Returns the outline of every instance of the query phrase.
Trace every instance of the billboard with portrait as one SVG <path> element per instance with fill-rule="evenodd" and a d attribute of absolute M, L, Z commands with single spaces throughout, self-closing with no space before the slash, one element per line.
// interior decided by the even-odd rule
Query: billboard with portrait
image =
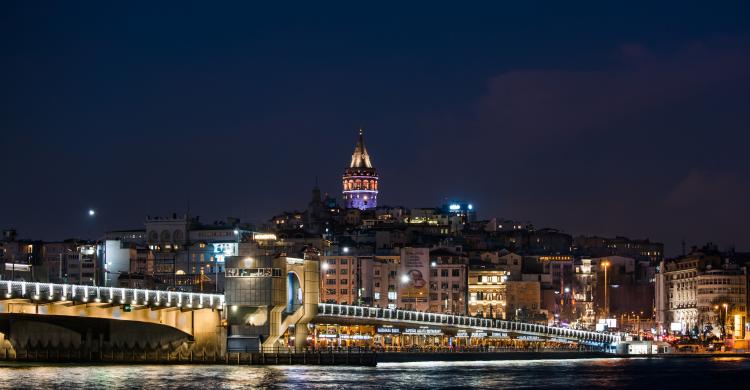
<path fill-rule="evenodd" d="M 400 300 L 404 305 L 401 307 L 409 307 L 415 310 L 427 310 L 429 299 L 429 279 L 430 275 L 429 262 L 429 248 L 410 248 L 408 247 L 401 250 L 399 284 Z"/>

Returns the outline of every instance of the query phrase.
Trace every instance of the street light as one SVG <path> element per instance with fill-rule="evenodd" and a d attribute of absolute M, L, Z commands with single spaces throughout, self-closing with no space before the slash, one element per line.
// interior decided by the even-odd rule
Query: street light
<path fill-rule="evenodd" d="M 89 209 L 88 211 L 88 215 L 92 217 L 95 216 L 96 212 L 94 209 Z"/>
<path fill-rule="evenodd" d="M 724 333 L 724 337 L 726 340 L 727 336 L 727 330 L 728 310 L 728 305 L 727 303 L 723 303 L 722 306 L 725 310 L 725 315 L 723 323 Z"/>
<path fill-rule="evenodd" d="M 403 291 L 404 291 L 403 295 L 401 298 L 402 304 L 403 302 L 406 306 L 406 310 L 410 309 L 410 308 L 407 303 L 409 299 L 414 296 L 413 295 L 414 291 L 407 285 L 408 286 L 405 286 Z M 402 274 L 400 280 L 402 284 L 408 284 L 411 280 L 411 279 L 408 274 Z M 415 302 L 415 307 L 416 305 L 416 300 Z"/>
<path fill-rule="evenodd" d="M 608 292 L 608 273 L 607 275 L 608 268 L 610 265 L 610 261 L 606 260 L 602 262 L 602 266 L 604 267 L 604 289 L 605 311 L 605 318 L 607 318 L 609 314 Z"/>

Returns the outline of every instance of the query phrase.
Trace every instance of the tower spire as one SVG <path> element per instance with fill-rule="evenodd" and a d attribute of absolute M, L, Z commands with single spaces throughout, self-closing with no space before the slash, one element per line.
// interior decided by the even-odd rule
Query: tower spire
<path fill-rule="evenodd" d="M 365 146 L 364 138 L 363 134 L 364 132 L 363 128 L 360 127 L 358 131 L 359 137 L 354 151 L 352 155 L 352 159 L 350 164 L 350 168 L 373 168 L 370 160 L 369 155 Z"/>

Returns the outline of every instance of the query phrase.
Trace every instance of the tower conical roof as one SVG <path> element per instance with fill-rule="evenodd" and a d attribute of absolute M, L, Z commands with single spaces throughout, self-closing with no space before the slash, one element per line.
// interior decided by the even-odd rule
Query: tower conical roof
<path fill-rule="evenodd" d="M 363 133 L 363 129 L 359 129 L 359 138 L 352 156 L 352 159 L 350 164 L 350 168 L 372 168 L 372 165 L 370 161 L 369 155 L 365 146 Z"/>

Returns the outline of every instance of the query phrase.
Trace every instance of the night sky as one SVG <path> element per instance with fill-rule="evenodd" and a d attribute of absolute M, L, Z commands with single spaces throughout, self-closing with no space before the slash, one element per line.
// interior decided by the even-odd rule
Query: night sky
<path fill-rule="evenodd" d="M 262 223 L 279 211 L 305 208 L 317 175 L 322 190 L 340 196 L 340 178 L 353 150 L 359 125 L 364 127 L 368 149 L 381 176 L 379 204 L 418 207 L 438 205 L 447 197 L 473 201 L 482 219 L 494 216 L 532 221 L 538 227 L 556 227 L 573 234 L 623 235 L 663 241 L 670 256 L 679 252 L 682 238 L 690 245 L 709 241 L 750 251 L 748 195 L 750 191 L 750 2 L 703 2 L 703 6 L 623 2 L 594 2 L 573 8 L 569 3 L 498 2 L 493 6 L 456 2 L 447 5 L 350 2 L 325 7 L 284 4 L 276 8 L 260 8 L 254 4 L 116 3 L 0 1 L 0 228 L 15 227 L 21 237 L 51 240 L 96 235 L 107 229 L 140 228 L 146 215 L 164 215 L 189 209 L 207 222 L 231 216 Z M 97 209 L 96 219 L 86 215 L 89 208 Z"/>

